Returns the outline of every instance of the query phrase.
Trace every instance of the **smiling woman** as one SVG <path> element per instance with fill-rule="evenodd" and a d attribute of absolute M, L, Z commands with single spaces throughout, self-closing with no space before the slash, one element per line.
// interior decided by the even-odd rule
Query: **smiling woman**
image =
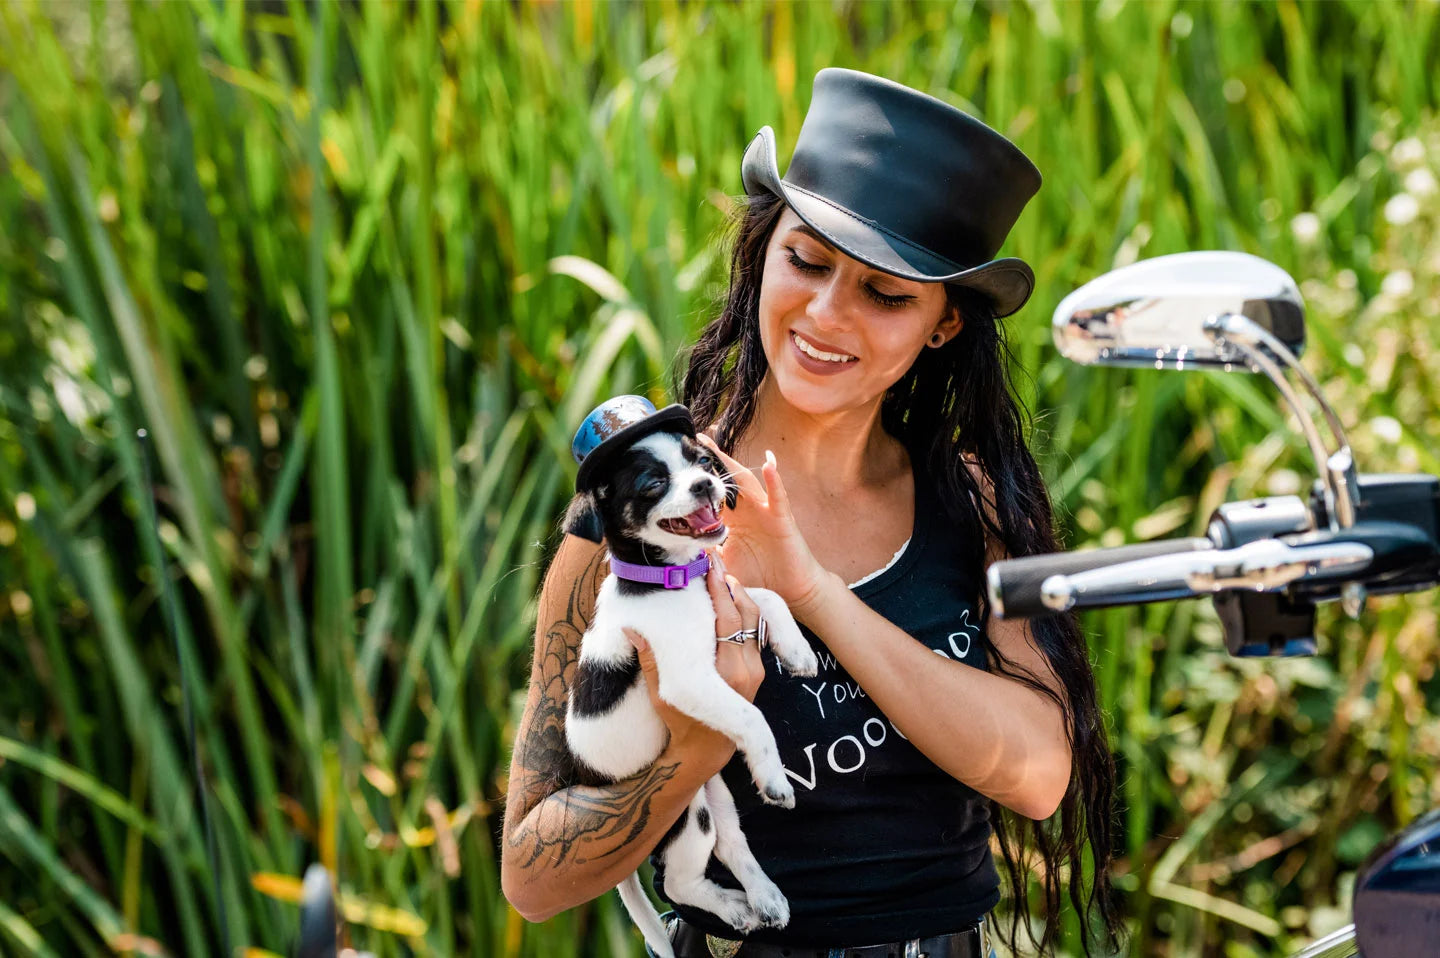
<path fill-rule="evenodd" d="M 767 247 L 759 308 L 761 341 L 772 373 L 766 387 L 778 389 L 790 405 L 814 414 L 868 403 L 903 375 L 926 345 L 941 345 L 958 331 L 963 321 L 948 305 L 943 285 L 899 278 L 844 255 L 788 207 L 781 214 Z"/>
<path fill-rule="evenodd" d="M 1022 261 L 994 257 L 1040 181 L 1039 172 L 1015 146 L 970 116 L 921 93 L 864 73 L 822 70 L 788 174 L 780 178 L 768 127 L 754 139 L 741 166 L 748 200 L 739 218 L 725 306 L 699 337 L 684 380 L 683 399 L 739 490 L 720 557 L 738 584 L 772 590 L 786 601 L 821 663 L 814 678 L 774 666 L 759 689 L 733 678 L 768 720 L 797 798 L 794 811 L 762 803 L 743 762 L 724 745 L 665 754 L 646 775 L 625 784 L 628 796 L 594 850 L 632 867 L 659 839 L 702 774 L 721 767 L 757 861 L 791 902 L 788 924 L 724 917 L 683 902 L 677 883 L 670 937 L 676 956 L 820 956 L 878 942 L 876 954 L 926 953 L 984 958 L 985 917 L 999 900 L 1002 868 L 1017 899 L 1026 895 L 1029 849 L 1039 852 L 1049 922 L 1033 943 L 1044 953 L 1057 941 L 1063 881 L 1078 911 L 1087 952 L 1096 932 L 1113 945 L 1118 925 L 1107 890 L 1113 772 L 1085 646 L 1072 619 L 1005 623 L 990 618 L 979 591 L 989 561 L 1053 549 L 1051 509 L 1007 382 L 1002 317 L 1021 308 L 1034 284 Z M 511 858 L 506 883 L 522 903 L 544 900 L 543 915 L 599 894 L 617 870 L 572 863 L 544 894 L 532 890 L 534 867 Z M 580 817 L 566 825 L 558 790 L 514 791 L 507 831 L 512 847 L 531 848 L 550 807 L 549 828 L 582 830 Z M 544 591 L 555 596 L 586 572 L 580 557 L 594 551 L 571 538 L 562 549 Z M 666 718 L 672 741 L 695 742 L 700 724 L 677 713 Z M 656 890 L 681 879 L 657 861 Z M 546 721 L 532 688 L 532 710 L 521 724 Z M 722 868 L 710 877 L 735 888 Z"/>

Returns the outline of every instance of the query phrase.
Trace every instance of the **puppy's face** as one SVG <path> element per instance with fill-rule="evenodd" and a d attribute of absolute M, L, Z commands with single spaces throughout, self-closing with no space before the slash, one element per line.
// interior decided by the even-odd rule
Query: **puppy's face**
<path fill-rule="evenodd" d="M 719 513 L 726 498 L 726 488 L 720 477 L 724 468 L 708 450 L 690 437 L 663 431 L 643 438 L 615 458 L 610 474 L 596 490 L 595 498 L 608 541 L 613 544 L 619 536 L 647 543 L 674 557 L 692 556 L 722 540 L 726 530 Z"/>

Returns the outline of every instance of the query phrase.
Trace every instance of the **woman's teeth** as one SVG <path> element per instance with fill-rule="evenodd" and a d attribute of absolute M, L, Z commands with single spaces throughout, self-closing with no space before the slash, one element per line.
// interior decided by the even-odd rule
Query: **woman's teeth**
<path fill-rule="evenodd" d="M 821 361 L 839 363 L 853 361 L 857 358 L 846 354 L 832 353 L 820 350 L 813 346 L 796 333 L 792 332 L 792 338 L 799 349 L 808 356 Z"/>

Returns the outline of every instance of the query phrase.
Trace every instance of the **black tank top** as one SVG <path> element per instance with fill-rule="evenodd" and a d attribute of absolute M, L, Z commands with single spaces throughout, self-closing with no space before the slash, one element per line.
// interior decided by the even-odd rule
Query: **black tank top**
<path fill-rule="evenodd" d="M 770 723 L 796 792 L 796 808 L 785 810 L 763 804 L 739 754 L 721 772 L 736 801 L 745 834 L 759 862 L 789 900 L 792 918 L 787 928 L 753 931 L 749 939 L 777 944 L 854 945 L 895 941 L 956 931 L 989 911 L 999 900 L 999 881 L 989 848 L 991 829 L 987 799 L 935 766 L 896 730 L 813 632 L 805 632 L 822 663 L 816 678 L 789 676 L 771 655 L 766 654 L 766 676 L 754 701 Z M 964 551 L 929 482 L 916 473 L 915 524 L 910 542 L 894 565 L 852 591 L 870 607 L 941 657 L 985 669 L 986 658 L 977 605 L 980 585 L 967 569 Z M 680 916 L 707 932 L 731 938 L 738 936 L 710 914 L 679 906 Z M 730 888 L 740 885 L 713 859 L 710 876 Z M 663 875 L 657 863 L 656 888 L 664 898 Z M 966 703 L 957 700 L 948 707 L 963 712 Z"/>

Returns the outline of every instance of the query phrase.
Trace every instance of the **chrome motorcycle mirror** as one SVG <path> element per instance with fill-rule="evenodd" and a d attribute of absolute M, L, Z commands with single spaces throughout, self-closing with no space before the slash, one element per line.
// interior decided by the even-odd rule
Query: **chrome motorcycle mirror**
<path fill-rule="evenodd" d="M 1058 348 L 1069 359 L 1084 364 L 1181 369 L 1200 368 L 1240 369 L 1263 373 L 1276 385 L 1296 415 L 1322 481 L 1327 517 L 1332 529 L 1349 528 L 1355 521 L 1358 491 L 1354 461 L 1344 429 L 1313 378 L 1297 361 L 1305 343 L 1304 308 L 1296 282 L 1279 266 L 1246 253 L 1207 251 L 1161 256 L 1114 270 L 1082 286 L 1059 303 L 1053 318 L 1052 333 Z M 1284 374 L 1293 371 L 1321 411 L 1338 446 L 1333 454 L 1327 449 L 1318 428 Z M 1358 615 L 1364 601 L 1364 592 L 1351 588 L 1343 598 L 1348 613 Z"/>
<path fill-rule="evenodd" d="M 1081 364 L 1185 369 L 1199 367 L 1252 369 L 1245 351 L 1229 338 L 1216 335 L 1206 322 L 1229 316 L 1244 316 L 1298 357 L 1305 344 L 1304 307 L 1296 283 L 1282 268 L 1257 257 L 1239 252 L 1211 251 L 1174 254 L 1141 261 L 1105 274 L 1074 291 L 1059 304 L 1053 318 L 1053 338 L 1062 355 Z M 1272 352 L 1269 343 L 1258 346 L 1263 352 Z M 1285 357 L 1271 354 L 1270 359 L 1283 362 Z"/>

